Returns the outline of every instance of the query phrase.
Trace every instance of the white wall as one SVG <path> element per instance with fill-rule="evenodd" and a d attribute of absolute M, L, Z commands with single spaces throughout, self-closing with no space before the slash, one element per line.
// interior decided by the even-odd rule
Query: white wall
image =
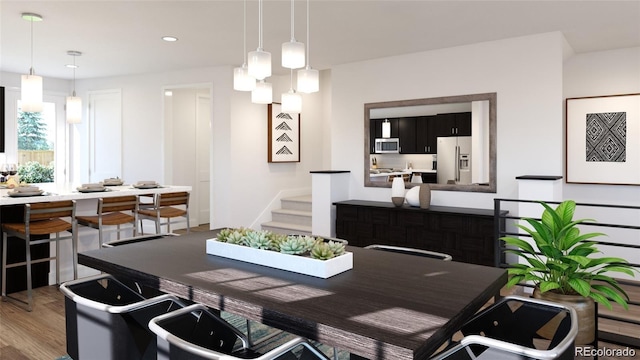
<path fill-rule="evenodd" d="M 151 74 L 77 81 L 77 91 L 81 96 L 89 90 L 121 88 L 123 96 L 123 178 L 130 183 L 144 178 L 164 182 L 163 157 L 164 143 L 162 103 L 163 97 L 162 88 L 187 84 L 212 83 L 212 126 L 211 195 L 212 227 L 231 226 L 248 226 L 256 222 L 281 189 L 299 189 L 309 194 L 311 181 L 309 171 L 322 169 L 323 125 L 322 93 L 303 95 L 303 112 L 301 118 L 301 162 L 289 164 L 267 164 L 267 106 L 251 104 L 250 93 L 232 91 L 232 69 L 228 67 L 216 67 L 157 74 Z M 274 82 L 274 101 L 279 101 L 281 93 L 289 89 L 289 76 L 269 78 Z M 325 82 L 320 86 L 329 86 L 325 77 Z"/>
<path fill-rule="evenodd" d="M 364 144 L 364 104 L 371 102 L 482 93 L 497 92 L 497 186 L 497 194 L 439 191 L 432 192 L 432 204 L 493 209 L 493 197 L 517 197 L 516 176 L 528 174 L 559 175 L 563 174 L 562 97 L 562 66 L 564 39 L 560 33 L 547 33 L 538 35 L 496 41 L 337 66 L 332 69 L 331 158 L 332 168 L 352 170 L 351 197 L 360 199 L 389 201 L 390 189 L 365 188 L 363 168 Z"/>
<path fill-rule="evenodd" d="M 575 55 L 567 60 L 564 65 L 564 81 L 563 98 L 640 93 L 640 47 Z M 640 186 L 608 185 L 565 184 L 563 189 L 564 197 L 590 203 L 621 204 L 640 205 Z"/>

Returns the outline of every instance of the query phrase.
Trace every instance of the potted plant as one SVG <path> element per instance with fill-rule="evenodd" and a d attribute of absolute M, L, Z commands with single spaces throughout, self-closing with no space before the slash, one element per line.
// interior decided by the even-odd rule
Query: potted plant
<path fill-rule="evenodd" d="M 540 203 L 545 209 L 540 220 L 529 218 L 523 219 L 531 226 L 516 225 L 533 237 L 533 243 L 514 237 L 504 237 L 500 239 L 512 247 L 506 251 L 515 254 L 524 259 L 524 263 L 511 264 L 508 272 L 511 276 L 507 288 L 522 282 L 532 281 L 535 285 L 534 296 L 557 302 L 565 303 L 574 307 L 578 313 L 580 331 L 576 340 L 576 344 L 589 344 L 595 339 L 595 302 L 612 309 L 611 299 L 628 310 L 628 296 L 615 279 L 607 274 L 618 272 L 633 276 L 635 270 L 626 260 L 616 257 L 594 257 L 598 252 L 597 243 L 589 240 L 605 234 L 596 232 L 581 234 L 578 225 L 587 222 L 595 222 L 591 219 L 583 219 L 573 220 L 576 205 L 574 201 L 568 200 L 559 204 L 555 209 L 543 202 Z"/>

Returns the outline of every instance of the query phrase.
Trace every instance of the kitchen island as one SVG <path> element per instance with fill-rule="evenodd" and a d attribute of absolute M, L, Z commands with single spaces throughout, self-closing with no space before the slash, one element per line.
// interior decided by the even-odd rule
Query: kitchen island
<path fill-rule="evenodd" d="M 142 189 L 135 188 L 131 185 L 111 186 L 106 187 L 106 191 L 82 193 L 76 189 L 80 185 L 48 183 L 30 184 L 38 187 L 45 192 L 38 196 L 31 196 L 11 197 L 9 193 L 12 189 L 0 189 L 0 222 L 23 222 L 24 204 L 28 203 L 70 200 L 76 200 L 77 206 L 76 215 L 96 215 L 97 199 L 101 197 L 108 197 L 134 195 L 151 195 L 157 193 L 164 193 L 182 191 L 191 191 L 191 186 L 184 186 L 162 185 L 156 188 Z M 33 279 L 34 287 L 45 286 L 55 281 L 55 262 L 33 264 Z M 8 293 L 19 291 L 26 289 L 26 271 L 24 267 L 18 267 L 7 270 L 7 289 Z M 72 275 L 71 243 L 63 240 L 60 244 L 60 266 L 61 281 L 70 280 Z M 97 231 L 79 225 L 78 252 L 98 248 L 98 240 Z M 24 241 L 17 238 L 8 242 L 7 256 L 10 262 L 24 260 Z M 46 243 L 32 246 L 32 255 L 34 259 L 45 258 L 50 255 L 50 244 Z M 95 270 L 79 267 L 78 272 L 80 277 L 95 274 Z M 0 241 L 0 256 L 5 251 Z M 155 226 L 149 226 L 155 233 Z"/>
<path fill-rule="evenodd" d="M 507 280 L 506 270 L 456 262 L 449 262 L 414 256 L 348 246 L 346 250 L 353 253 L 353 269 L 327 279 L 313 277 L 207 254 L 205 248 L 207 239 L 214 238 L 218 232 L 212 231 L 158 239 L 79 253 L 79 263 L 119 277 L 125 277 L 150 287 L 218 309 L 227 311 L 352 353 L 365 358 L 378 360 L 389 359 L 395 360 L 426 359 L 468 319 L 502 288 Z"/>

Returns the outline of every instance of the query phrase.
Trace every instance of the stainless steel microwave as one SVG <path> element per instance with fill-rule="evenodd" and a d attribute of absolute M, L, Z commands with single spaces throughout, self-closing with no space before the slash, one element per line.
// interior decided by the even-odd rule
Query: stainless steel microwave
<path fill-rule="evenodd" d="M 399 138 L 375 138 L 375 153 L 399 153 L 400 149 Z"/>

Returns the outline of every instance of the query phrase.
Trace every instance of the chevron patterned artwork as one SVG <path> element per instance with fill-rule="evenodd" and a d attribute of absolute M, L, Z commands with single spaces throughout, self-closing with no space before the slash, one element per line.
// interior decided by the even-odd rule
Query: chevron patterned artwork
<path fill-rule="evenodd" d="M 626 112 L 611 112 L 609 113 L 592 113 L 586 114 L 586 162 L 597 162 L 601 161 L 608 162 L 626 162 L 626 143 L 627 133 Z"/>
<path fill-rule="evenodd" d="M 291 114 L 281 112 L 281 105 L 277 103 L 268 104 L 268 117 L 269 121 L 268 142 L 268 162 L 300 162 L 300 121 L 299 114 Z"/>

